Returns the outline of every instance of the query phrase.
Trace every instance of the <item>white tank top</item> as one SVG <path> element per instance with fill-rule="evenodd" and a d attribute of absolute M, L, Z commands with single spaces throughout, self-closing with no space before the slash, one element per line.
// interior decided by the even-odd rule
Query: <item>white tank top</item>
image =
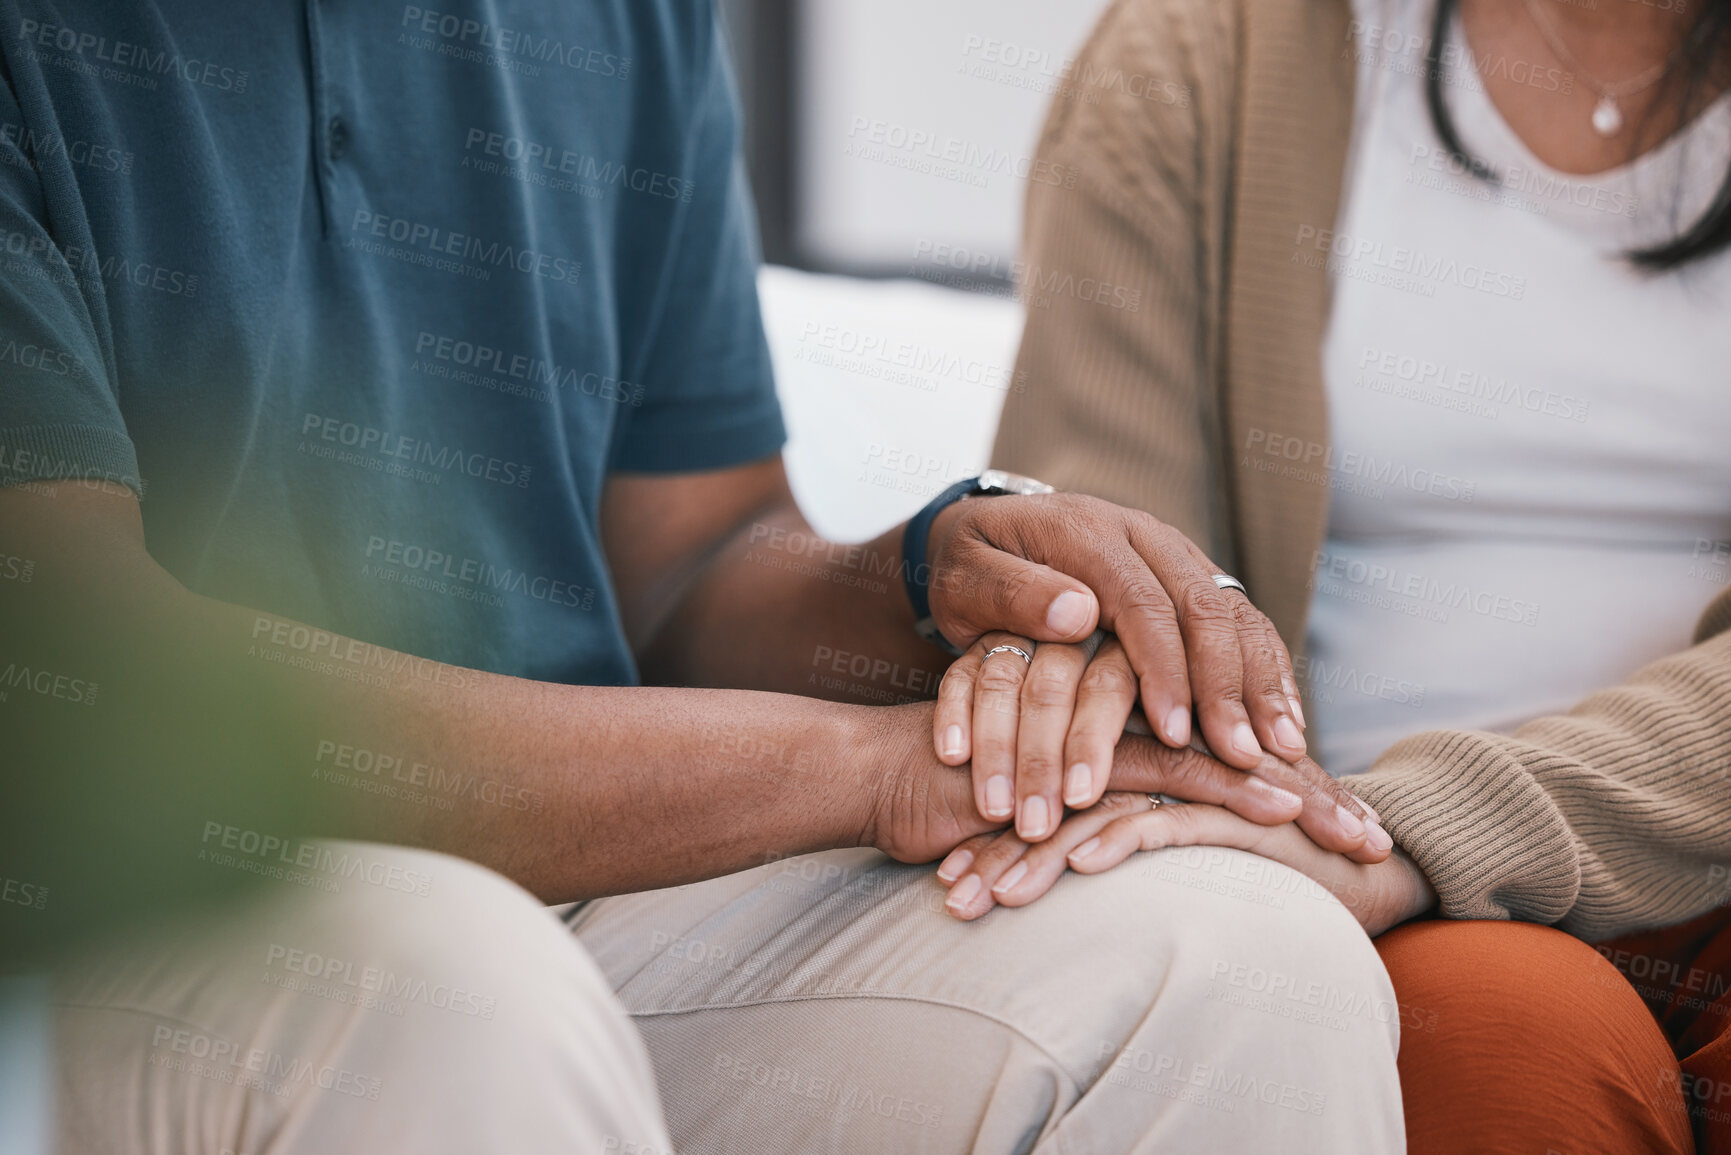
<path fill-rule="evenodd" d="M 1354 30 L 1360 77 L 1345 191 L 1335 230 L 1302 237 L 1296 259 L 1327 259 L 1335 296 L 1323 354 L 1332 439 L 1330 527 L 1314 577 L 1305 675 L 1315 705 L 1311 747 L 1333 774 L 1361 772 L 1394 740 L 1435 727 L 1505 731 L 1623 680 L 1645 662 L 1686 647 L 1697 615 L 1731 577 L 1731 268 L 1725 253 L 1658 277 L 1637 272 L 1617 255 L 1632 245 L 1669 238 L 1707 204 L 1731 162 L 1731 99 L 1722 99 L 1679 136 L 1623 168 L 1585 178 L 1558 173 L 1537 160 L 1501 118 L 1478 79 L 1497 70 L 1539 88 L 1579 83 L 1559 67 L 1504 59 L 1469 60 L 1457 26 L 1444 55 L 1447 99 L 1467 151 L 1492 164 L 1494 183 L 1476 181 L 1448 161 L 1429 123 L 1422 82 L 1431 0 L 1357 0 Z"/>

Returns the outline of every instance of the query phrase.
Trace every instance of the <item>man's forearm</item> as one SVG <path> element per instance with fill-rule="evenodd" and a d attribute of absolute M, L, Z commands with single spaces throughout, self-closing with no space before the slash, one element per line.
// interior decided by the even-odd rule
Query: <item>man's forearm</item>
<path fill-rule="evenodd" d="M 901 525 L 866 543 L 849 545 L 827 541 L 814 532 L 791 501 L 745 524 L 716 555 L 643 655 L 645 678 L 677 684 L 749 686 L 844 701 L 884 704 L 932 698 L 952 657 L 913 633 L 914 618 L 905 593 Z"/>
<path fill-rule="evenodd" d="M 37 707 L 47 751 L 80 728 L 102 727 L 138 701 L 151 706 L 127 717 L 114 759 L 167 790 L 194 772 L 183 760 L 210 756 L 213 786 L 185 790 L 189 812 L 163 820 L 197 857 L 199 831 L 226 821 L 224 784 L 266 772 L 334 818 L 334 829 L 271 831 L 295 836 L 320 833 L 426 845 L 469 857 L 505 872 L 549 901 L 678 883 L 735 870 L 780 855 L 855 844 L 871 822 L 870 789 L 882 720 L 865 708 L 746 691 L 581 687 L 542 683 L 442 665 L 189 593 L 144 553 L 103 533 L 67 548 L 20 516 L 5 520 L 8 541 L 40 559 L 33 583 L 6 590 L 0 610 L 8 658 L 105 687 L 94 707 L 71 713 L 58 701 Z M 72 503 L 116 500 L 67 489 L 49 501 L 57 518 L 74 512 Z M 226 731 L 220 751 L 205 738 L 206 732 Z M 99 795 L 86 800 L 93 813 L 112 801 Z"/>
<path fill-rule="evenodd" d="M 550 902 L 678 884 L 729 873 L 780 856 L 856 844 L 869 820 L 868 799 L 846 787 L 855 769 L 869 770 L 871 721 L 860 707 L 740 690 L 569 686 L 456 669 L 438 671 L 360 646 L 367 668 L 398 668 L 385 684 L 353 692 L 343 680 L 318 688 L 336 698 L 303 743 L 304 764 L 315 783 L 353 795 L 352 835 L 431 846 L 496 868 Z M 207 602 L 238 644 L 269 646 L 282 627 L 277 619 Z M 357 644 L 325 634 L 326 662 L 348 664 Z M 329 682 L 325 674 L 284 668 L 284 676 Z M 373 781 L 397 788 L 374 792 Z"/>
<path fill-rule="evenodd" d="M 968 771 L 939 763 L 930 746 L 934 707 L 917 703 L 886 709 L 755 690 L 568 686 L 438 666 L 314 631 L 308 643 L 345 662 L 392 667 L 401 656 L 409 667 L 392 678 L 308 712 L 318 722 L 301 733 L 301 764 L 336 789 L 352 788 L 356 774 L 380 774 L 378 754 L 389 752 L 394 775 L 413 760 L 409 781 L 434 787 L 406 797 L 361 790 L 348 834 L 431 846 L 490 865 L 550 902 L 649 889 L 706 879 L 785 857 L 841 847 L 873 846 L 904 862 L 933 862 L 966 837 L 1002 825 L 976 813 Z M 1116 751 L 1112 781 L 1123 789 L 1159 789 L 1217 769 L 1209 758 L 1126 735 Z M 308 628 L 211 602 L 232 644 Z M 1250 786 L 1253 807 L 1269 808 L 1265 784 L 1225 771 Z M 441 788 L 457 805 L 439 806 Z M 289 671 L 262 652 L 271 669 Z M 1199 796 L 1217 797 L 1216 782 Z"/>
<path fill-rule="evenodd" d="M 565 686 L 471 672 L 471 684 L 462 688 L 418 683 L 400 688 L 378 707 L 373 733 L 427 768 L 420 776 L 449 783 L 455 809 L 376 801 L 371 818 L 381 830 L 494 866 L 550 902 L 698 881 L 761 863 L 769 858 L 857 844 L 870 821 L 869 795 L 848 789 L 854 769 L 870 770 L 870 725 L 861 708 L 748 691 Z M 341 758 L 330 737 L 308 749 L 308 763 Z M 371 740 L 363 720 L 356 747 Z"/>

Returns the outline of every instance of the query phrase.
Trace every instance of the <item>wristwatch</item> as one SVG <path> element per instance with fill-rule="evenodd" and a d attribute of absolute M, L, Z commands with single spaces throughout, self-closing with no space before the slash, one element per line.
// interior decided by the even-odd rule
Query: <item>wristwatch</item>
<path fill-rule="evenodd" d="M 1037 495 L 1057 492 L 1053 486 L 1022 475 L 994 469 L 985 471 L 978 476 L 958 481 L 938 494 L 906 524 L 902 542 L 904 584 L 915 618 L 915 630 L 922 638 L 956 655 L 963 652 L 943 636 L 933 620 L 929 602 L 931 571 L 926 559 L 930 529 L 937 515 L 956 501 L 973 496 Z"/>

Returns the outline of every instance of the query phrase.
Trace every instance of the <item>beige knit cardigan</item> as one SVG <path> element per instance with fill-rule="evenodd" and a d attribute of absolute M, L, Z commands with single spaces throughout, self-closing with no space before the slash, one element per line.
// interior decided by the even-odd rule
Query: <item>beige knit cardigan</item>
<path fill-rule="evenodd" d="M 1319 357 L 1330 288 L 1307 231 L 1333 228 L 1349 139 L 1354 79 L 1349 0 L 1117 0 L 1105 14 L 1049 112 L 1028 197 L 1023 276 L 1028 322 L 993 464 L 1150 511 L 1188 534 L 1247 585 L 1295 653 L 1302 651 L 1312 562 L 1328 524 L 1327 417 Z M 1693 648 L 1657 662 L 1563 715 L 1539 719 L 1510 736 L 1437 730 L 1401 741 L 1352 784 L 1436 886 L 1445 916 L 1550 922 L 1589 940 L 1682 921 L 1731 898 L 1731 631 L 1731 589 L 1703 616 Z"/>

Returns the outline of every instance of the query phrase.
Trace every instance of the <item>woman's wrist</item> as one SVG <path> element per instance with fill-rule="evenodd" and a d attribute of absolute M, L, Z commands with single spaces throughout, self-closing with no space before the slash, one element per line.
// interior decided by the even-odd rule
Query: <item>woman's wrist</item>
<path fill-rule="evenodd" d="M 1386 861 L 1373 869 L 1383 871 L 1391 881 L 1384 913 L 1377 920 L 1381 925 L 1375 929 L 1368 928 L 1374 936 L 1433 910 L 1437 903 L 1436 891 L 1415 861 L 1397 846 Z"/>

